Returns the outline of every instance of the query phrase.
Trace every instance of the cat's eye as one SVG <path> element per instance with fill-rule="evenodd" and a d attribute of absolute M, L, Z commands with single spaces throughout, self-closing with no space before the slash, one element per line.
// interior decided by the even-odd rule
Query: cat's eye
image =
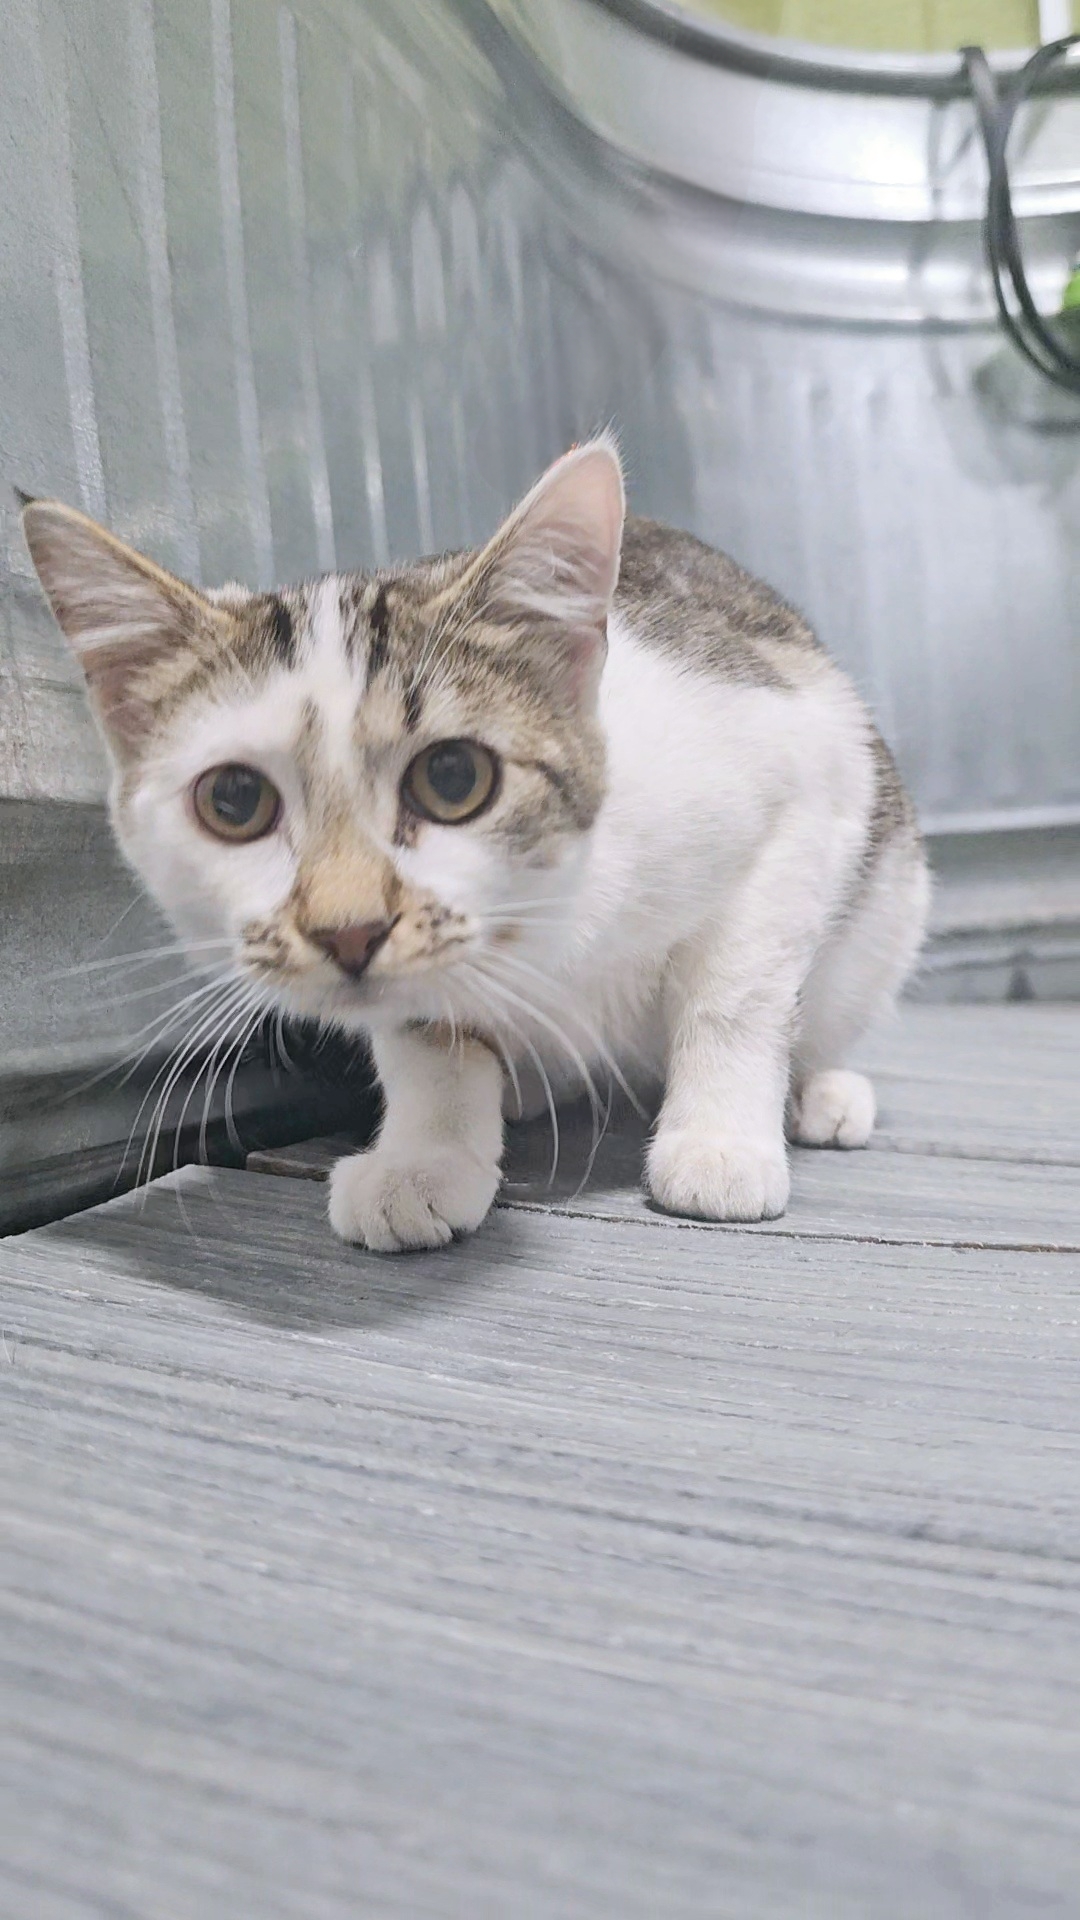
<path fill-rule="evenodd" d="M 277 789 L 263 773 L 248 765 L 229 763 L 209 769 L 198 778 L 192 791 L 193 806 L 200 824 L 216 838 L 235 843 L 251 842 L 269 833 L 277 823 L 281 809 L 281 799 Z"/>
<path fill-rule="evenodd" d="M 493 754 L 483 746 L 467 740 L 449 740 L 428 747 L 413 760 L 405 776 L 402 793 L 413 811 L 425 818 L 443 824 L 459 824 L 472 819 L 486 806 L 495 793 L 498 776 L 498 764 Z"/>

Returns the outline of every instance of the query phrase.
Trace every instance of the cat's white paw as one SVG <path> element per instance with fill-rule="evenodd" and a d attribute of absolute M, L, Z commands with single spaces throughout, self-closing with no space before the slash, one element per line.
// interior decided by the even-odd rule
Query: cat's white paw
<path fill-rule="evenodd" d="M 648 1152 L 646 1180 L 652 1197 L 670 1212 L 719 1221 L 750 1222 L 780 1216 L 786 1208 L 791 1183 L 782 1141 L 753 1143 L 733 1136 L 689 1128 L 659 1130 Z"/>
<path fill-rule="evenodd" d="M 876 1108 L 873 1088 L 866 1076 L 847 1070 L 830 1070 L 811 1075 L 794 1096 L 789 1124 L 789 1136 L 794 1142 L 807 1146 L 852 1149 L 865 1147 L 874 1127 Z"/>
<path fill-rule="evenodd" d="M 488 1213 L 501 1178 L 498 1164 L 485 1162 L 464 1148 L 454 1147 L 430 1153 L 423 1164 L 377 1147 L 337 1162 L 330 1176 L 329 1216 L 332 1227 L 343 1240 L 387 1252 L 434 1248 L 448 1243 L 454 1235 L 475 1231 Z"/>

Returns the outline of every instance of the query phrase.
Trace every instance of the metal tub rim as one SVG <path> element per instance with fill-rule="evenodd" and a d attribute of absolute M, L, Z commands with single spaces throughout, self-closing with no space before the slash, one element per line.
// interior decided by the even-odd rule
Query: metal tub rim
<path fill-rule="evenodd" d="M 733 201 L 786 212 L 895 223 L 950 223 L 978 221 L 985 211 L 986 171 L 973 105 L 963 85 L 955 55 L 876 56 L 778 41 L 694 19 L 670 0 L 486 0 L 487 7 L 531 59 L 551 93 L 592 133 L 642 170 Z M 1015 210 L 1022 218 L 1080 212 L 1080 58 L 1070 58 L 1036 102 L 1018 114 L 1012 165 Z M 1001 72 L 1014 71 L 1022 55 L 994 57 Z"/>

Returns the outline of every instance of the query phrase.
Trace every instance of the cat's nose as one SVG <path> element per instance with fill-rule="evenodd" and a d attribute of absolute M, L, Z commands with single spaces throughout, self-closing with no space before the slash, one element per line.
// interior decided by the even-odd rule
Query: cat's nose
<path fill-rule="evenodd" d="M 327 952 L 343 971 L 352 977 L 359 977 L 364 972 L 377 951 L 385 943 L 396 921 L 380 921 L 333 928 L 315 929 L 309 937 Z"/>

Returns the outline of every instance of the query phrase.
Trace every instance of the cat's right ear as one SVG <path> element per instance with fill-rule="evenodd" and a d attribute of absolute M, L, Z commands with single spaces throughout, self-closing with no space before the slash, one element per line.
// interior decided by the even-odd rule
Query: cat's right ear
<path fill-rule="evenodd" d="M 31 558 L 54 615 L 83 668 L 91 700 L 109 747 L 120 762 L 127 761 L 151 728 L 154 703 L 174 680 L 181 656 L 219 641 L 228 618 L 199 592 L 130 547 L 81 512 L 55 501 L 30 499 L 22 507 L 22 523 Z"/>
<path fill-rule="evenodd" d="M 541 666 L 575 703 L 594 701 L 606 650 L 607 622 L 618 577 L 625 508 L 622 469 L 613 437 L 605 435 L 569 452 L 551 466 L 450 590 L 502 635 L 513 634 L 519 644 L 529 646 Z"/>

